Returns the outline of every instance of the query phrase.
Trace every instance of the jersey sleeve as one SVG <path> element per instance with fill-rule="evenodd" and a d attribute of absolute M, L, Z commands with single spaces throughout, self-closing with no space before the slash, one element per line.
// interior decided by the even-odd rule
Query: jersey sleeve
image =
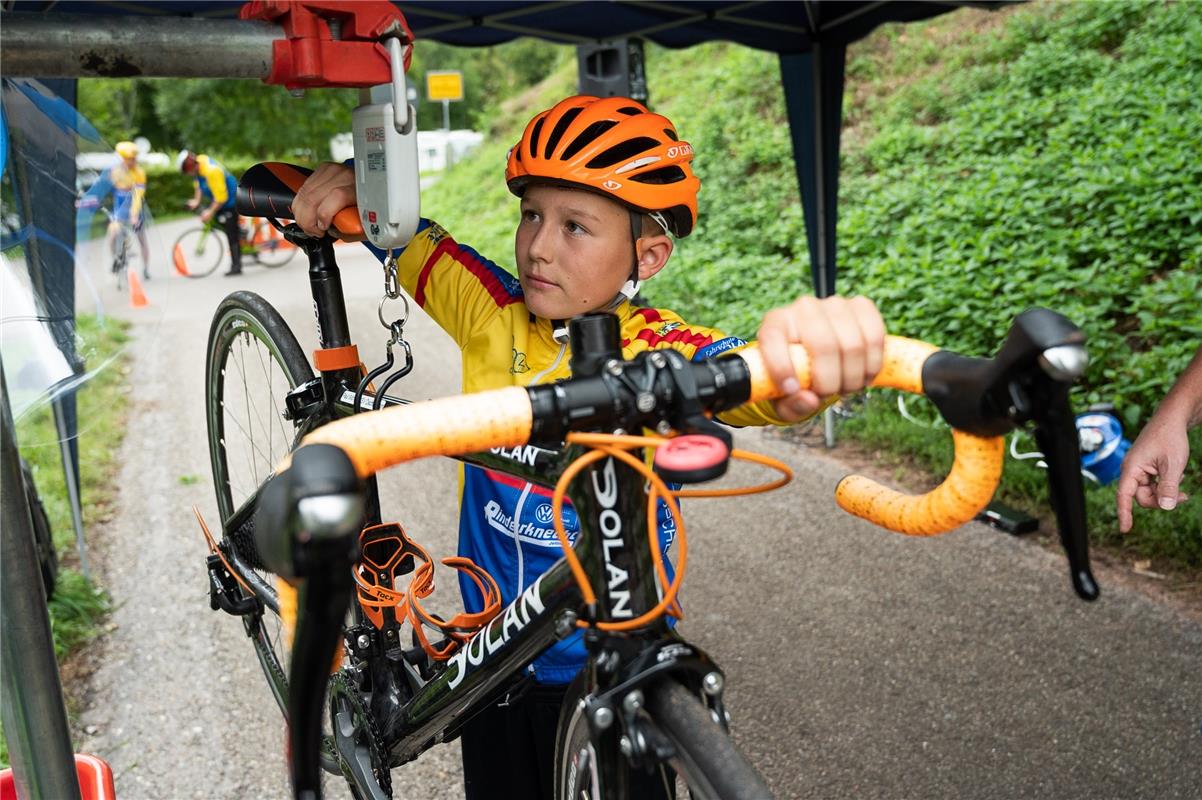
<path fill-rule="evenodd" d="M 469 247 L 458 243 L 438 224 L 423 218 L 415 235 L 401 251 L 396 253 L 399 279 L 404 289 L 461 347 L 485 327 L 505 306 L 522 301 L 520 285 L 513 276 Z M 382 262 L 388 253 L 368 245 Z"/>
<path fill-rule="evenodd" d="M 140 167 L 130 173 L 133 181 L 131 209 L 130 210 L 130 219 L 134 224 L 141 220 L 147 183 L 145 171 Z"/>
<path fill-rule="evenodd" d="M 227 189 L 225 173 L 223 169 L 210 161 L 198 166 L 199 170 L 213 198 L 213 202 L 222 205 L 226 204 L 229 200 L 229 193 Z"/>
<path fill-rule="evenodd" d="M 738 352 L 748 346 L 750 342 L 717 329 L 689 324 L 672 312 L 654 308 L 641 308 L 634 311 L 632 317 L 638 323 L 630 333 L 629 342 L 623 344 L 636 354 L 645 350 L 671 347 L 692 360 L 698 361 L 728 353 Z M 792 425 L 775 414 L 771 404 L 767 401 L 746 405 L 717 415 L 720 421 L 735 426 Z"/>

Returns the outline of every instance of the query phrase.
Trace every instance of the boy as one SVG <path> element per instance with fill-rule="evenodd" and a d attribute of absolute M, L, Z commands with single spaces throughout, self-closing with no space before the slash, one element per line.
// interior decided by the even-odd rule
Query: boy
<path fill-rule="evenodd" d="M 399 279 L 406 290 L 457 342 L 463 351 L 463 392 L 550 382 L 569 377 L 565 320 L 588 311 L 608 310 L 620 319 L 624 359 L 649 348 L 673 348 L 694 359 L 742 347 L 746 342 L 715 330 L 689 325 L 669 310 L 634 307 L 630 301 L 640 285 L 666 265 L 677 237 L 687 236 L 695 225 L 699 181 L 691 172 L 692 147 L 678 139 L 671 122 L 627 98 L 571 97 L 533 118 L 509 155 L 506 176 L 509 189 L 521 199 L 521 216 L 515 236 L 516 280 L 426 219 L 398 258 Z M 821 396 L 862 390 L 880 368 L 885 330 L 877 308 L 865 298 L 804 298 L 767 314 L 757 336 L 770 373 L 787 397 L 724 414 L 721 419 L 735 425 L 786 423 L 806 417 L 819 409 Z M 558 643 L 530 666 L 537 686 L 509 705 L 488 710 L 469 723 L 461 734 L 467 798 L 486 798 L 486 787 L 505 786 L 503 797 L 550 798 L 555 727 L 564 688 L 585 661 L 579 636 Z M 550 491 L 466 465 L 461 500 L 460 551 L 496 577 L 506 603 L 562 556 L 553 536 L 542 537 Z M 334 213 L 355 202 L 353 173 L 348 167 L 325 163 L 305 182 L 293 205 L 297 223 L 310 234 L 324 234 Z M 813 390 L 800 391 L 786 351 L 790 342 L 802 343 L 812 355 Z M 463 597 L 468 611 L 479 611 L 479 596 L 467 585 Z"/>

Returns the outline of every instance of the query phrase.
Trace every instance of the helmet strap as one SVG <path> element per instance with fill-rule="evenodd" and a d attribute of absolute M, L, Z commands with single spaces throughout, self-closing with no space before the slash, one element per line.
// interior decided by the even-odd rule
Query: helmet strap
<path fill-rule="evenodd" d="M 628 300 L 632 300 L 638 292 L 641 285 L 639 277 L 639 253 L 638 242 L 641 238 L 642 224 L 642 214 L 632 209 L 628 210 L 631 228 L 633 253 L 633 264 L 630 276 L 620 289 L 617 295 L 606 310 L 612 311 Z"/>

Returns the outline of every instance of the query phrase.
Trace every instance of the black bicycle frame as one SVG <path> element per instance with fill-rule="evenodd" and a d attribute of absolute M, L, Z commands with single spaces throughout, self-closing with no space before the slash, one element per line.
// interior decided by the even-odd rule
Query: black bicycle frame
<path fill-rule="evenodd" d="M 564 558 L 554 564 L 448 660 L 444 669 L 418 689 L 398 711 L 400 721 L 390 753 L 396 764 L 411 760 L 432 745 L 455 735 L 459 726 L 522 679 L 521 670 L 555 642 L 577 631 L 577 620 L 619 621 L 639 616 L 660 602 L 654 565 L 645 539 L 647 530 L 646 486 L 644 476 L 614 458 L 605 458 L 585 468 L 567 492 L 580 521 L 575 551 L 597 595 L 596 609 L 586 608 L 577 582 Z M 309 275 L 321 347 L 332 348 L 351 345 L 344 297 L 330 239 L 300 241 L 310 260 Z M 577 447 L 556 451 L 531 446 L 473 454 L 457 460 L 552 487 L 570 463 L 585 451 Z M 359 370 L 350 368 L 320 374 L 321 398 L 300 423 L 305 433 L 334 418 L 354 414 L 354 391 L 361 376 Z M 617 662 L 630 660 L 655 639 L 679 640 L 663 618 L 642 628 L 638 638 L 590 635 L 590 668 L 600 652 L 620 654 L 606 670 L 589 669 L 596 683 L 602 686 L 618 679 Z M 369 480 L 367 525 L 380 522 L 378 491 L 374 476 Z M 598 758 L 600 764 L 617 765 L 617 737 L 604 745 L 608 758 Z M 384 397 L 385 406 L 407 402 L 398 398 Z M 360 408 L 369 408 L 374 397 L 365 394 Z M 298 387 L 294 392 L 315 394 L 313 387 Z M 356 607 L 355 620 L 363 620 Z"/>

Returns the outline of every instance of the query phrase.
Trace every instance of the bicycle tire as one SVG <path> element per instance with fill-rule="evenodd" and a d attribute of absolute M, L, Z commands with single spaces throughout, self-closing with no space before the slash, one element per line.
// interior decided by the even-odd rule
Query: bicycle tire
<path fill-rule="evenodd" d="M 184 266 L 183 272 L 189 278 L 203 278 L 215 271 L 222 261 L 225 250 L 222 237 L 216 231 L 203 228 L 194 228 L 183 233 L 176 240 L 172 248 L 172 257 L 178 265 L 181 259 Z"/>
<path fill-rule="evenodd" d="M 281 267 L 290 262 L 299 249 L 283 238 L 283 235 L 268 222 L 263 221 L 257 225 L 252 227 L 251 237 L 254 257 L 259 264 L 269 268 Z"/>
<path fill-rule="evenodd" d="M 211 465 L 222 531 L 222 548 L 234 569 L 244 576 L 263 608 L 243 619 L 270 687 L 283 712 L 287 714 L 288 645 L 274 576 L 263 567 L 254 543 L 253 514 L 243 514 L 243 524 L 229 525 L 236 512 L 270 475 L 282 456 L 294 447 L 301 432 L 283 416 L 284 393 L 313 378 L 313 372 L 297 340 L 279 313 L 262 296 L 241 290 L 226 297 L 216 310 L 209 334 L 205 381 L 207 422 Z M 249 475 L 240 474 L 243 459 L 249 459 Z"/>
<path fill-rule="evenodd" d="M 606 785 L 604 777 L 596 769 L 597 755 L 590 738 L 588 724 L 583 712 L 587 691 L 586 677 L 583 670 L 570 685 L 565 693 L 557 729 L 554 760 L 553 793 L 554 800 L 600 800 L 604 798 L 626 798 L 630 800 L 643 800 L 654 797 L 669 797 L 674 778 L 670 771 L 660 768 L 653 771 L 637 770 L 627 764 L 616 773 L 617 785 Z"/>
<path fill-rule="evenodd" d="M 724 800 L 762 800 L 773 797 L 764 780 L 739 749 L 699 695 L 670 677 L 654 685 L 646 693 L 646 709 L 657 728 L 668 738 L 677 753 L 669 762 L 689 788 L 693 798 L 720 798 Z"/>

